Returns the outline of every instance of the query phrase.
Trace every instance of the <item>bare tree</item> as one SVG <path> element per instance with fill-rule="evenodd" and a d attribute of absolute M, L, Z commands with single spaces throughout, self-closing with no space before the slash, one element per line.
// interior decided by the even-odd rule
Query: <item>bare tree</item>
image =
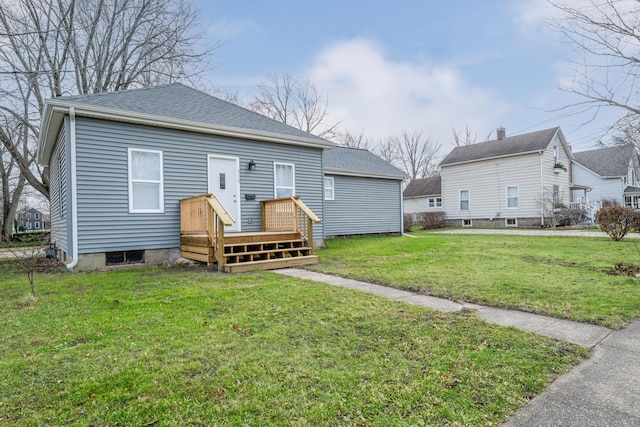
<path fill-rule="evenodd" d="M 429 137 L 423 137 L 422 132 L 411 132 L 403 131 L 401 138 L 398 141 L 398 146 L 399 162 L 410 177 L 411 179 L 422 178 L 437 175 L 438 169 L 439 151 L 441 147 L 439 143 Z"/>
<path fill-rule="evenodd" d="M 466 146 L 471 145 L 475 143 L 477 139 L 477 133 L 471 130 L 468 125 L 465 125 L 464 129 L 457 129 L 452 126 L 452 130 L 454 141 L 455 146 Z"/>
<path fill-rule="evenodd" d="M 206 60 L 214 48 L 202 49 L 197 47 L 202 35 L 193 31 L 196 27 L 197 11 L 188 0 L 0 0 L 0 114 L 3 124 L 0 128 L 0 141 L 15 162 L 24 178 L 35 189 L 45 196 L 49 196 L 49 171 L 35 165 L 34 159 L 39 130 L 39 122 L 45 99 L 68 95 L 115 91 L 175 81 L 180 78 L 196 79 L 203 70 Z"/>
<path fill-rule="evenodd" d="M 595 115 L 601 107 L 616 107 L 634 116 L 640 114 L 640 94 L 637 90 L 640 74 L 640 6 L 640 2 L 631 0 L 585 0 L 581 2 L 569 2 L 565 0 L 547 0 L 562 13 L 562 17 L 554 21 L 553 26 L 575 46 L 579 59 L 572 61 L 575 74 L 572 84 L 562 89 L 580 95 L 585 100 L 569 107 L 593 108 Z"/>
<path fill-rule="evenodd" d="M 640 116 L 633 114 L 629 114 L 616 122 L 614 129 L 614 134 L 606 141 L 599 141 L 599 145 L 604 147 L 613 145 L 616 146 L 622 146 L 630 144 L 634 145 L 640 153 Z"/>
<path fill-rule="evenodd" d="M 21 174 L 18 166 L 15 160 L 4 146 L 0 146 L 0 178 L 2 185 L 0 197 L 2 202 L 1 207 L 0 237 L 2 241 L 8 241 L 11 239 L 14 226 L 14 219 L 18 210 L 20 201 L 25 185 L 25 176 Z M 15 133 L 25 134 L 24 129 L 20 129 L 15 120 L 0 122 L 0 132 L 11 134 L 17 140 L 21 137 Z M 0 115 L 0 119 L 7 119 Z M 28 153 L 23 153 L 24 156 L 28 156 Z"/>
<path fill-rule="evenodd" d="M 322 95 L 312 83 L 305 79 L 297 79 L 288 74 L 269 74 L 266 83 L 258 85 L 257 93 L 248 105 L 250 109 L 304 131 L 328 139 L 335 137 L 340 121 L 329 121 L 328 104 L 328 98 Z"/>
<path fill-rule="evenodd" d="M 345 130 L 345 131 L 338 133 L 335 138 L 338 142 L 339 145 L 351 148 L 370 149 L 372 145 L 371 141 L 364 135 L 364 131 L 362 130 L 358 133 L 353 133 L 349 130 Z"/>
<path fill-rule="evenodd" d="M 380 140 L 372 147 L 372 152 L 381 158 L 394 165 L 399 166 L 400 155 L 399 150 L 398 137 L 388 137 L 385 139 Z"/>

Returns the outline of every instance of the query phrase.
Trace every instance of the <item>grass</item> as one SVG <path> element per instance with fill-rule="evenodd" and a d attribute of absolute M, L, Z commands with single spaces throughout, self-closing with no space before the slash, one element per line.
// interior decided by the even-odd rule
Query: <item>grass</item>
<path fill-rule="evenodd" d="M 0 425 L 161 426 L 217 425 L 306 426 L 497 425 L 587 354 L 585 349 L 537 335 L 484 323 L 470 313 L 444 314 L 344 289 L 267 273 L 224 276 L 201 269 L 143 269 L 86 274 L 52 273 L 37 275 L 38 300 L 27 299 L 28 284 L 11 261 L 0 262 L 0 316 L 2 323 L 0 338 Z"/>
<path fill-rule="evenodd" d="M 428 233 L 419 233 L 420 238 L 398 237 L 368 237 L 326 240 L 326 249 L 319 251 L 321 265 L 314 269 L 324 272 L 386 285 L 445 298 L 537 313 L 617 328 L 624 326 L 640 315 L 640 282 L 637 278 L 612 275 L 611 271 L 617 262 L 640 264 L 640 252 L 635 241 L 614 242 L 607 237 L 597 238 L 495 235 L 452 235 Z"/>

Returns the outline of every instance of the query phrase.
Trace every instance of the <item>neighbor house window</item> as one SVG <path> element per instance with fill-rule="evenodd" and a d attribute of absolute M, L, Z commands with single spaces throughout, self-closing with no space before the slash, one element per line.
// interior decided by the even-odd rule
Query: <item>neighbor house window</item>
<path fill-rule="evenodd" d="M 560 201 L 560 190 L 558 185 L 553 185 L 553 207 L 555 208 L 559 207 Z"/>
<path fill-rule="evenodd" d="M 517 219 L 515 218 L 509 218 L 505 219 L 505 225 L 509 227 L 509 226 L 514 227 L 518 226 L 517 225 Z"/>
<path fill-rule="evenodd" d="M 506 188 L 506 192 L 507 208 L 518 208 L 519 206 L 519 190 L 518 186 L 507 186 Z"/>
<path fill-rule="evenodd" d="M 459 195 L 460 202 L 459 206 L 460 210 L 468 211 L 469 209 L 470 203 L 469 190 L 461 190 L 460 193 L 460 197 Z"/>
<path fill-rule="evenodd" d="M 36 229 L 40 229 L 40 222 L 34 222 L 34 228 Z"/>
<path fill-rule="evenodd" d="M 128 152 L 129 196 L 129 211 L 132 213 L 160 213 L 164 212 L 163 169 L 163 154 L 161 151 L 137 149 L 129 148 Z"/>
<path fill-rule="evenodd" d="M 462 226 L 465 227 L 471 227 L 472 225 L 472 220 L 470 219 L 463 219 L 462 222 Z"/>
<path fill-rule="evenodd" d="M 334 200 L 335 195 L 334 184 L 334 178 L 332 177 L 324 177 L 324 199 L 327 200 Z"/>
<path fill-rule="evenodd" d="M 295 169 L 293 164 L 278 163 L 274 163 L 274 189 L 275 199 L 295 196 Z"/>
<path fill-rule="evenodd" d="M 429 198 L 428 201 L 428 207 L 431 208 L 438 208 L 442 206 L 442 199 L 440 198 Z"/>
<path fill-rule="evenodd" d="M 34 213 L 34 219 L 39 220 L 40 220 L 40 214 L 38 213 Z"/>

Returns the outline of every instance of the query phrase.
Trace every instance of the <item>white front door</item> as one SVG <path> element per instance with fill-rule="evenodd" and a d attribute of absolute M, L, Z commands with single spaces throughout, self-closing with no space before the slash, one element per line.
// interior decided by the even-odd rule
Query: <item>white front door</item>
<path fill-rule="evenodd" d="M 208 189 L 209 193 L 215 195 L 236 221 L 236 223 L 225 228 L 226 231 L 240 231 L 240 205 L 239 158 L 233 157 L 210 155 L 208 157 L 208 172 L 209 178 Z"/>

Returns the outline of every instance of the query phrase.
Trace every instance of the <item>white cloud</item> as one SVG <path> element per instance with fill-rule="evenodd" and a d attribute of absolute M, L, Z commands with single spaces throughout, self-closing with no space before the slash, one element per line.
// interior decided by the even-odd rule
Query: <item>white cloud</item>
<path fill-rule="evenodd" d="M 369 40 L 359 38 L 336 43 L 326 48 L 317 55 L 309 73 L 310 80 L 320 88 L 327 91 L 333 115 L 341 119 L 344 127 L 356 132 L 363 130 L 366 135 L 377 138 L 400 134 L 403 130 L 412 131 L 422 131 L 424 135 L 436 138 L 442 143 L 444 151 L 448 151 L 452 140 L 451 127 L 461 128 L 466 125 L 480 133 L 499 126 L 498 119 L 510 109 L 509 105 L 493 90 L 475 87 L 468 83 L 456 67 L 446 64 L 424 63 L 413 63 L 385 57 L 384 48 Z"/>

